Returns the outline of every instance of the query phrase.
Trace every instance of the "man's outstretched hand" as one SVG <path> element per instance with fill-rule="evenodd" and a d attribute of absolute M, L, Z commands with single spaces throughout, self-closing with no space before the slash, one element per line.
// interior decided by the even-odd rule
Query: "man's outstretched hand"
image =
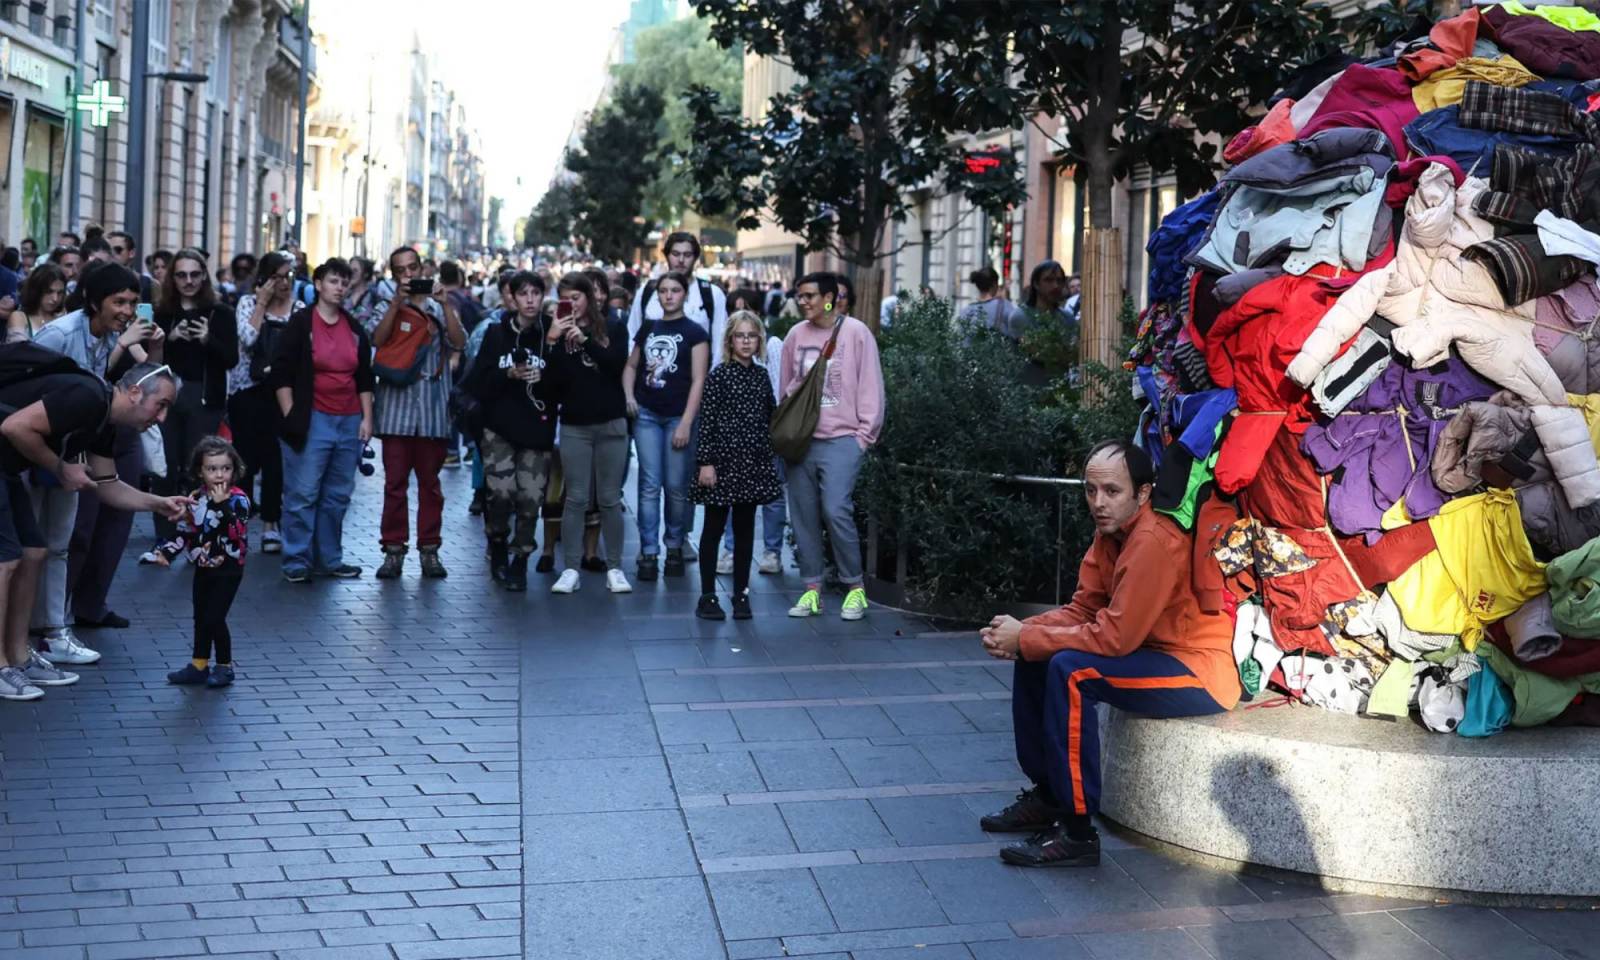
<path fill-rule="evenodd" d="M 1020 635 L 1023 623 L 1013 617 L 1006 615 L 1001 615 L 993 618 L 990 625 L 980 630 L 980 638 L 985 651 L 992 657 L 1005 660 L 1017 660 L 1020 655 Z"/>

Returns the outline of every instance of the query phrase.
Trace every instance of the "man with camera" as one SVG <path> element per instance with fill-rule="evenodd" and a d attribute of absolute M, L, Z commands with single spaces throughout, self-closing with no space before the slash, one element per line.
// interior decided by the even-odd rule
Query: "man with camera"
<path fill-rule="evenodd" d="M 448 405 L 452 384 L 451 354 L 463 351 L 468 337 L 444 290 L 422 274 L 422 260 L 411 247 L 399 247 L 389 257 L 396 292 L 371 335 L 376 351 L 372 368 L 376 377 L 376 435 L 381 439 L 385 472 L 385 489 L 380 538 L 386 556 L 376 576 L 391 580 L 401 574 L 409 539 L 409 479 L 414 471 L 418 481 L 417 538 L 423 576 L 440 579 L 448 574 L 437 553 L 441 542 L 443 500 L 439 478 L 453 431 Z"/>

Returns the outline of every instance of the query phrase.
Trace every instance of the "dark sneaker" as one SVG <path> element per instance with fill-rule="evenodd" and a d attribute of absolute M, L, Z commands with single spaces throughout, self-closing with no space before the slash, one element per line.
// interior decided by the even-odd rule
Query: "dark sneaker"
<path fill-rule="evenodd" d="M 352 579 L 361 577 L 362 568 L 358 566 L 350 564 L 341 564 L 332 568 L 322 571 L 324 575 L 339 579 Z"/>
<path fill-rule="evenodd" d="M 732 615 L 733 620 L 749 620 L 753 617 L 748 594 L 748 590 L 734 595 L 731 601 Z"/>
<path fill-rule="evenodd" d="M 80 616 L 75 616 L 75 625 L 84 628 L 99 628 L 124 629 L 130 627 L 130 621 L 126 618 L 119 615 L 113 611 L 108 610 L 103 616 L 97 619 Z"/>
<path fill-rule="evenodd" d="M 1050 828 L 1064 815 L 1064 811 L 1045 802 L 1040 796 L 1039 787 L 1019 792 L 1015 801 L 999 812 L 982 817 L 980 824 L 982 831 L 994 833 L 1033 833 Z"/>
<path fill-rule="evenodd" d="M 396 579 L 402 575 L 405 556 L 405 551 L 385 551 L 383 562 L 376 572 L 376 577 L 381 580 Z"/>
<path fill-rule="evenodd" d="M 1076 840 L 1069 837 L 1065 825 L 1056 825 L 1032 836 L 1028 840 L 1004 847 L 1000 852 L 1001 859 L 1008 864 L 1027 867 L 1096 867 L 1100 861 L 1100 842 L 1097 832 L 1086 839 Z"/>
<path fill-rule="evenodd" d="M 208 688 L 220 688 L 230 686 L 234 680 L 234 668 L 230 665 L 219 664 L 211 666 L 206 682 Z"/>
<path fill-rule="evenodd" d="M 519 553 L 509 561 L 504 582 L 505 589 L 512 592 L 524 592 L 527 588 L 527 577 L 528 555 Z"/>
<path fill-rule="evenodd" d="M 470 516 L 480 516 L 484 514 L 486 498 L 485 490 L 480 489 L 475 491 L 472 499 L 469 505 L 468 511 Z"/>
<path fill-rule="evenodd" d="M 703 594 L 699 600 L 696 610 L 696 615 L 699 619 L 718 621 L 726 620 L 726 615 L 715 594 Z"/>
<path fill-rule="evenodd" d="M 421 571 L 424 578 L 433 579 L 442 579 L 448 577 L 448 572 L 439 557 L 437 548 L 419 550 Z"/>
<path fill-rule="evenodd" d="M 282 576 L 285 581 L 293 583 L 307 583 L 312 579 L 309 571 L 303 568 L 284 568 L 282 572 Z"/>
<path fill-rule="evenodd" d="M 685 557 L 681 549 L 668 549 L 664 567 L 664 575 L 670 577 L 683 576 L 685 568 Z"/>
<path fill-rule="evenodd" d="M 535 568 L 537 573 L 544 574 L 549 574 L 555 572 L 555 559 L 553 555 L 543 554 L 538 560 Z"/>
<path fill-rule="evenodd" d="M 488 549 L 491 577 L 493 581 L 503 583 L 506 579 L 509 560 L 508 546 L 504 541 L 499 542 L 491 542 Z"/>
<path fill-rule="evenodd" d="M 638 562 L 637 575 L 638 580 L 647 582 L 657 580 L 659 576 L 658 562 L 656 555 L 641 555 Z"/>
<path fill-rule="evenodd" d="M 198 669 L 190 662 L 179 669 L 168 673 L 167 677 L 169 684 L 188 685 L 198 685 L 206 682 L 208 678 L 207 670 Z"/>
<path fill-rule="evenodd" d="M 580 564 L 580 568 L 584 571 L 600 573 L 604 573 L 608 571 L 608 566 L 605 560 L 599 557 L 582 557 Z"/>

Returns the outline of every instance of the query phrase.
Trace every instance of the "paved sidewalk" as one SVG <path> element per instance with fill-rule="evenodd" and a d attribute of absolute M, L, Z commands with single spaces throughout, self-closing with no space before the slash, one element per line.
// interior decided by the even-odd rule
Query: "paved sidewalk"
<path fill-rule="evenodd" d="M 612 598 L 592 574 L 575 597 L 552 597 L 539 577 L 524 597 L 486 588 L 480 529 L 466 514 L 466 471 L 447 474 L 447 582 L 420 581 L 414 554 L 401 582 L 373 581 L 381 477 L 361 479 L 346 538 L 367 576 L 355 582 L 281 583 L 273 557 L 255 557 L 233 617 L 240 681 L 228 692 L 169 688 L 163 675 L 187 656 L 189 572 L 134 567 L 150 526 L 142 519 L 112 599 L 136 626 L 91 637 L 107 656 L 76 685 L 29 706 L 0 703 L 0 956 L 10 960 L 202 956 L 411 960 L 511 957 L 569 960 L 748 960 L 794 956 L 826 960 L 1014 960 L 1244 958 L 1600 958 L 1600 913 L 1478 909 L 1359 897 L 1187 867 L 1109 836 L 1099 870 L 1030 872 L 1002 866 L 975 820 L 1019 788 L 1009 737 L 1008 669 L 975 655 L 975 641 L 881 609 L 856 625 L 835 618 L 793 622 L 783 615 L 796 579 L 756 577 L 755 622 L 711 625 L 692 618 L 695 580 L 664 581 Z"/>

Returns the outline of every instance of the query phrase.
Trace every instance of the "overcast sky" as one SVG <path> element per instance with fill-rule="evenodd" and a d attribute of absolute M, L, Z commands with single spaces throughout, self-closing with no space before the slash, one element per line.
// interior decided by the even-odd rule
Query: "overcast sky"
<path fill-rule="evenodd" d="M 482 134 L 491 195 L 505 197 L 510 215 L 523 216 L 542 193 L 558 163 L 574 116 L 592 106 L 604 79 L 603 66 L 615 28 L 628 16 L 629 0 L 343 0 L 314 0 L 311 6 L 315 30 L 337 36 L 342 49 L 405 50 L 414 34 L 434 57 L 436 73 L 465 106 L 469 123 Z"/>

